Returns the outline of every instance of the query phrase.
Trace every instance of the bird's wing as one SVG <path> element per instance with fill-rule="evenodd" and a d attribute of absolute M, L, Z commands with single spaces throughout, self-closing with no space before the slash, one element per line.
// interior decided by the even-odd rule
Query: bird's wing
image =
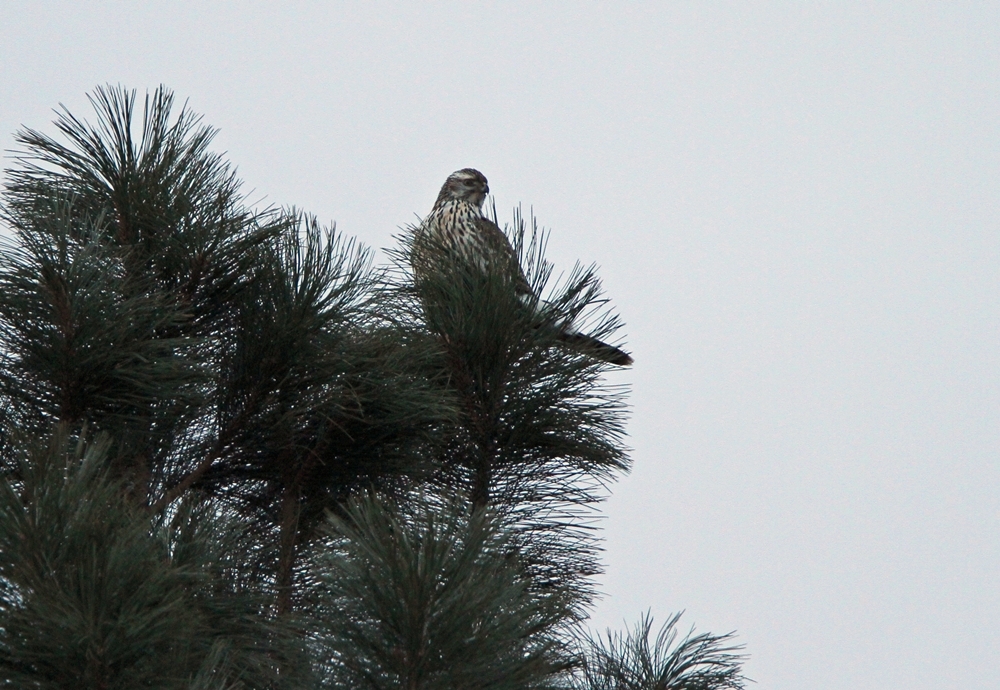
<path fill-rule="evenodd" d="M 494 222 L 482 216 L 479 220 L 479 230 L 488 247 L 491 254 L 509 261 L 509 269 L 515 280 L 515 291 L 521 296 L 533 295 L 532 289 L 518 261 L 515 251 L 506 235 Z"/>

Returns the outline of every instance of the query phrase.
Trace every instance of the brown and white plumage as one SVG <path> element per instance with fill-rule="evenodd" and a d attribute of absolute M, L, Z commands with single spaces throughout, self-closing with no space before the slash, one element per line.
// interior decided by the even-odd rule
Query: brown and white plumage
<path fill-rule="evenodd" d="M 497 225 L 482 214 L 482 207 L 489 190 L 485 176 L 475 169 L 465 168 L 450 175 L 444 183 L 431 211 L 423 220 L 416 232 L 411 253 L 411 263 L 418 281 L 448 261 L 460 261 L 481 267 L 484 271 L 496 266 L 511 278 L 516 292 L 524 304 L 536 309 L 541 302 L 534 293 L 518 262 L 516 254 L 507 237 Z M 626 367 L 632 363 L 632 359 L 626 352 L 590 336 L 578 332 L 567 325 L 561 325 L 557 336 L 568 345 L 597 359 Z"/>

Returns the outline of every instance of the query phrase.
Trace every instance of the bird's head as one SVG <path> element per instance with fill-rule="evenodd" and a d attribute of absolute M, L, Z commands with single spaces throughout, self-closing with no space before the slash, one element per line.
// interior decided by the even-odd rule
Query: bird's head
<path fill-rule="evenodd" d="M 487 180 L 482 173 L 475 169 L 467 168 L 452 173 L 445 182 L 438 197 L 437 203 L 458 200 L 468 202 L 480 210 L 489 191 Z"/>

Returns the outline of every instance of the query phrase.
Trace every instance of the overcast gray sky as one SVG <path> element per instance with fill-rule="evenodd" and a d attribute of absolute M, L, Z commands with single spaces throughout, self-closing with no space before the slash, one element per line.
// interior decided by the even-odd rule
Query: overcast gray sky
<path fill-rule="evenodd" d="M 63 102 L 76 114 L 88 114 L 84 93 L 105 82 L 147 90 L 165 83 L 222 132 L 216 141 L 264 203 L 299 205 L 373 247 L 388 247 L 398 227 L 427 212 L 447 174 L 470 165 L 486 173 L 502 216 L 522 202 L 552 231 L 549 256 L 560 269 L 597 261 L 609 295 L 624 318 L 636 366 L 613 381 L 632 384 L 630 433 L 635 468 L 606 504 L 607 571 L 595 624 L 618 626 L 649 608 L 659 621 L 680 608 L 700 630 L 737 631 L 752 656 L 746 669 L 762 689 L 997 688 L 1000 663 L 1000 303 L 997 286 L 1000 263 L 1000 5 L 996 2 L 398 3 L 4 2 L 0 6 L 0 143 L 8 150 L 20 124 L 51 132 L 52 108 Z"/>

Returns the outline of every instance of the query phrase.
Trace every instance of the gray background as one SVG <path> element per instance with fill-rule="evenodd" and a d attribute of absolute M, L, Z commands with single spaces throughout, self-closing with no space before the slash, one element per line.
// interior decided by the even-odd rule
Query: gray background
<path fill-rule="evenodd" d="M 700 630 L 737 631 L 753 656 L 746 668 L 761 688 L 995 688 L 1000 660 L 1000 470 L 998 466 L 998 138 L 1000 6 L 996 3 L 327 3 L 49 3 L 4 1 L 0 7 L 0 138 L 8 150 L 21 123 L 51 132 L 52 108 L 62 101 L 79 115 L 90 111 L 83 94 L 108 81 L 146 90 L 164 82 L 222 132 L 217 140 L 261 203 L 297 204 L 375 248 L 391 246 L 398 227 L 427 212 L 446 174 L 468 165 L 486 173 L 503 217 L 518 202 L 531 206 L 552 235 L 549 255 L 559 269 L 597 261 L 608 292 L 624 318 L 637 365 L 612 380 L 633 385 L 630 437 L 636 468 L 606 504 L 607 570 L 595 625 L 619 625 L 649 608 L 659 620 L 680 608 Z"/>

